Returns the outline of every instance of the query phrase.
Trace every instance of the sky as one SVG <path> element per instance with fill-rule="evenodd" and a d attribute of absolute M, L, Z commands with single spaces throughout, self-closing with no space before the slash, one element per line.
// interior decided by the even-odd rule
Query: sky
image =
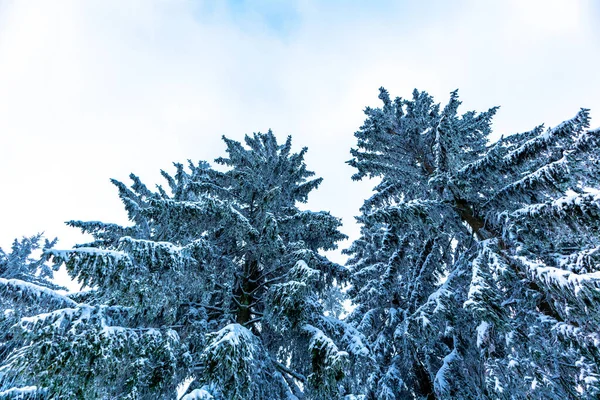
<path fill-rule="evenodd" d="M 110 178 L 127 182 L 131 171 L 149 185 L 161 182 L 160 169 L 173 171 L 172 162 L 211 160 L 224 155 L 222 135 L 241 141 L 245 134 L 271 129 L 281 141 L 291 134 L 296 151 L 307 145 L 306 165 L 325 181 L 309 198 L 308 209 L 326 210 L 343 219 L 343 231 L 354 240 L 360 231 L 353 218 L 375 182 L 352 182 L 353 169 L 345 164 L 356 141 L 353 135 L 365 119 L 365 106 L 379 106 L 378 87 L 385 86 L 392 96 L 409 97 L 414 88 L 427 91 L 443 104 L 457 87 L 466 111 L 501 106 L 493 124 L 495 137 L 529 130 L 542 122 L 551 127 L 575 115 L 580 107 L 592 108 L 592 127 L 600 126 L 600 2 L 571 0 L 433 1 L 336 1 L 68 0 L 0 0 L 0 247 L 7 249 L 14 238 L 41 232 L 59 239 L 58 248 L 67 248 L 86 239 L 63 223 L 69 219 L 129 223 Z M 344 257 L 334 252 L 331 258 L 342 263 Z"/>

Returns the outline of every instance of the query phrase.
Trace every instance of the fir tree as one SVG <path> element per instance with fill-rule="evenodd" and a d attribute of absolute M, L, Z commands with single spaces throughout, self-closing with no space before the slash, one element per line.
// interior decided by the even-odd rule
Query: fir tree
<path fill-rule="evenodd" d="M 0 365 L 4 364 L 10 354 L 24 345 L 23 341 L 13 335 L 11 327 L 23 318 L 73 305 L 76 302 L 59 292 L 64 289 L 52 282 L 54 272 L 50 265 L 44 262 L 42 252 L 51 249 L 56 243 L 56 239 L 52 241 L 43 238 L 40 233 L 31 237 L 25 237 L 20 240 L 15 239 L 11 247 L 11 251 L 7 253 L 0 248 Z M 0 387 L 0 399 L 9 398 L 28 398 L 43 394 L 43 390 L 29 384 L 19 376 L 11 376 L 11 379 L 3 379 L 7 372 L 7 368 L 0 368 L 0 381 L 6 381 Z"/>
<path fill-rule="evenodd" d="M 326 313 L 324 305 L 336 302 L 325 298 L 333 286 L 347 280 L 347 270 L 323 257 L 319 251 L 332 249 L 346 236 L 339 232 L 340 221 L 327 212 L 308 211 L 297 208 L 321 182 L 304 164 L 305 150 L 291 154 L 291 138 L 280 146 L 271 132 L 245 137 L 246 146 L 224 137 L 228 156 L 215 161 L 227 168 L 219 172 L 203 162 L 186 167 L 177 163 L 174 176 L 162 171 L 169 187 L 151 190 L 132 174 L 132 187 L 114 180 L 132 225 L 124 226 L 109 223 L 72 221 L 68 224 L 94 236 L 94 241 L 67 251 L 50 250 L 45 253 L 59 264 L 64 262 L 72 277 L 93 290 L 76 305 L 21 319 L 15 329 L 27 344 L 9 356 L 10 371 L 45 389 L 51 398 L 174 398 L 179 384 L 192 380 L 185 398 L 246 399 L 332 399 L 344 394 L 344 369 L 353 354 L 366 354 L 359 333 Z"/>
<path fill-rule="evenodd" d="M 365 201 L 358 220 L 362 225 L 361 236 L 349 249 L 352 278 L 351 298 L 357 306 L 349 318 L 365 336 L 377 362 L 362 379 L 368 399 L 538 399 L 597 398 L 600 394 L 600 335 L 600 233 L 599 160 L 600 130 L 589 130 L 589 111 L 583 108 L 575 117 L 547 130 L 543 126 L 490 143 L 491 121 L 498 108 L 481 113 L 470 112 L 460 115 L 457 92 L 452 92 L 449 103 L 442 108 L 425 92 L 414 91 L 412 99 L 391 99 L 383 87 L 379 92 L 383 107 L 366 109 L 367 120 L 356 134 L 357 146 L 349 163 L 358 170 L 353 178 L 379 177 L 374 196 Z"/>

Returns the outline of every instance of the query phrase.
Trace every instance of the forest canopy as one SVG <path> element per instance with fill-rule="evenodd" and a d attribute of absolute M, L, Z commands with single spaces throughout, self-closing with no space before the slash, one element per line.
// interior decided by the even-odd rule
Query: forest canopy
<path fill-rule="evenodd" d="M 366 399 L 594 399 L 600 397 L 600 129 L 590 129 L 589 110 L 583 109 L 554 128 L 541 126 L 491 141 L 492 121 L 497 109 L 459 112 L 461 103 L 456 90 L 442 106 L 427 93 L 415 90 L 409 98 L 392 98 L 384 88 L 379 90 L 380 107 L 365 109 L 366 121 L 354 134 L 357 141 L 348 164 L 355 169 L 354 180 L 377 178 L 373 193 L 356 213 L 362 231 L 345 252 L 349 259 L 341 266 L 324 255 L 347 237 L 340 231 L 342 221 L 327 210 L 310 210 L 303 205 L 322 182 L 305 164 L 306 147 L 294 152 L 290 136 L 281 144 L 272 132 L 247 135 L 243 143 L 224 137 L 227 153 L 214 161 L 218 168 L 205 161 L 174 164 L 174 172 L 161 171 L 165 184 L 150 188 L 133 173 L 128 184 L 112 179 L 129 219 L 128 225 L 97 221 L 66 222 L 94 239 L 65 250 L 40 235 L 15 240 L 9 251 L 0 250 L 0 399 Z M 55 283 L 53 273 L 63 266 L 83 290 L 70 293 Z"/>

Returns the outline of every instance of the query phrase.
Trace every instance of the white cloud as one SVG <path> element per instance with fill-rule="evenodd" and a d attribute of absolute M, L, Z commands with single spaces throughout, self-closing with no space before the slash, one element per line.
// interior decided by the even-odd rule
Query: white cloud
<path fill-rule="evenodd" d="M 517 20 L 516 22 L 528 27 L 533 31 L 537 31 L 541 35 L 548 34 L 561 35 L 575 33 L 579 30 L 584 16 L 583 12 L 589 5 L 578 1 L 564 0 L 529 0 L 525 1 L 513 0 L 514 14 Z"/>

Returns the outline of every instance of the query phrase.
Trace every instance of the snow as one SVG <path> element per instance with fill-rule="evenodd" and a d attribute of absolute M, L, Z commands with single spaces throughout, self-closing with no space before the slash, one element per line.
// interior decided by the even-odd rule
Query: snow
<path fill-rule="evenodd" d="M 593 193 L 579 194 L 572 191 L 567 191 L 565 196 L 550 202 L 530 205 L 516 210 L 511 213 L 511 216 L 515 217 L 528 216 L 535 217 L 544 214 L 565 215 L 570 207 L 578 207 L 585 211 L 586 207 L 593 206 L 600 208 L 600 193 Z"/>
<path fill-rule="evenodd" d="M 558 286 L 564 289 L 569 289 L 577 296 L 586 286 L 594 288 L 596 290 L 600 289 L 600 271 L 586 274 L 579 274 L 558 268 L 546 266 L 543 264 L 532 261 L 522 256 L 517 257 L 523 264 L 527 265 L 534 278 L 541 280 L 548 285 L 553 285 Z"/>
<path fill-rule="evenodd" d="M 54 324 L 56 327 L 56 322 L 61 322 L 66 319 L 71 319 L 74 314 L 80 310 L 79 308 L 66 308 L 48 313 L 39 314 L 34 316 L 29 317 L 25 317 L 21 319 L 20 324 L 22 328 L 28 331 L 32 331 L 33 327 L 39 324 L 45 324 L 47 320 L 54 320 Z M 82 306 L 85 307 L 90 307 L 88 306 Z"/>
<path fill-rule="evenodd" d="M 303 281 L 308 282 L 313 279 L 318 278 L 319 275 L 319 271 L 309 267 L 304 260 L 300 260 L 296 262 L 296 263 L 290 273 L 294 277 Z"/>
<path fill-rule="evenodd" d="M 504 388 L 502 386 L 498 377 L 494 377 L 494 390 L 499 393 L 503 393 L 504 392 Z"/>
<path fill-rule="evenodd" d="M 233 347 L 240 345 L 240 340 L 245 336 L 251 334 L 250 331 L 239 324 L 229 324 L 219 332 L 226 332 L 218 341 L 214 343 L 214 346 L 218 346 L 220 344 L 224 342 L 230 342 Z"/>
<path fill-rule="evenodd" d="M 254 340 L 254 335 L 246 328 L 239 324 L 229 324 L 215 334 L 221 338 L 215 342 L 211 343 L 211 347 L 216 348 L 223 344 L 227 342 L 230 346 L 235 347 L 239 346 L 242 342 L 250 344 Z"/>
<path fill-rule="evenodd" d="M 309 343 L 309 347 L 311 350 L 316 348 L 320 350 L 327 348 L 327 353 L 335 353 L 333 354 L 327 354 L 336 357 L 344 357 L 348 356 L 348 353 L 344 351 L 339 351 L 337 346 L 324 332 L 317 328 L 311 325 L 307 324 L 303 326 L 303 329 L 311 334 L 311 338 Z"/>
<path fill-rule="evenodd" d="M 597 348 L 600 348 L 600 333 L 596 332 L 591 332 L 587 333 L 579 327 L 577 327 L 571 324 L 563 322 L 558 322 L 551 328 L 560 335 L 566 338 L 570 338 L 581 341 L 586 342 L 591 345 Z"/>
<path fill-rule="evenodd" d="M 190 385 L 194 382 L 195 378 L 191 376 L 190 376 L 178 385 L 176 390 L 177 392 L 177 396 L 176 396 L 178 400 L 182 400 L 182 398 L 187 391 Z"/>
<path fill-rule="evenodd" d="M 210 400 L 214 399 L 214 396 L 213 396 L 207 391 L 203 388 L 199 388 L 201 389 L 196 389 L 182 397 L 180 400 Z"/>
<path fill-rule="evenodd" d="M 123 310 L 123 307 L 102 305 L 100 306 L 90 306 L 82 303 L 75 308 L 64 308 L 51 312 L 22 318 L 20 322 L 22 329 L 29 331 L 33 331 L 37 326 L 53 327 L 53 329 L 60 330 L 68 328 L 69 334 L 76 334 L 78 326 L 93 323 L 98 323 L 101 335 L 108 336 L 120 334 L 137 334 L 141 331 L 146 335 L 151 335 L 162 336 L 160 330 L 153 328 L 145 328 L 137 329 L 110 325 L 110 321 L 107 321 L 106 315 L 107 311 Z M 175 340 L 178 338 L 167 332 L 169 338 Z"/>
<path fill-rule="evenodd" d="M 552 130 L 548 130 L 540 133 L 538 136 L 529 140 L 522 145 L 516 149 L 510 152 L 502 158 L 507 163 L 512 163 L 517 159 L 523 154 L 529 151 L 534 147 L 538 145 L 542 144 L 548 141 L 551 136 Z"/>
<path fill-rule="evenodd" d="M 534 378 L 531 384 L 531 389 L 534 390 L 535 390 L 538 384 L 538 380 L 535 378 Z"/>
<path fill-rule="evenodd" d="M 496 193 L 486 204 L 490 203 L 508 193 L 523 188 L 528 188 L 532 187 L 534 183 L 546 180 L 550 182 L 555 182 L 556 177 L 561 169 L 565 172 L 568 172 L 568 160 L 564 155 L 562 158 L 546 165 L 527 175 L 521 179 L 511 183 L 498 190 Z"/>
<path fill-rule="evenodd" d="M 124 258 L 129 258 L 127 254 L 120 252 L 116 251 L 99 249 L 94 247 L 79 247 L 79 248 L 67 250 L 57 250 L 53 249 L 46 252 L 46 254 L 52 255 L 62 259 L 67 259 L 74 254 L 81 254 L 100 257 L 105 256 L 109 256 L 113 258 L 118 261 Z"/>
<path fill-rule="evenodd" d="M 438 371 L 435 376 L 434 384 L 438 391 L 442 393 L 447 393 L 449 390 L 449 384 L 447 379 L 447 375 L 449 371 L 450 365 L 452 363 L 458 358 L 458 353 L 455 347 L 449 354 L 444 357 L 442 367 Z"/>
<path fill-rule="evenodd" d="M 481 268 L 485 258 L 489 250 L 488 246 L 489 240 L 481 242 L 482 246 L 476 258 L 472 262 L 472 276 L 467 298 L 462 307 L 467 308 L 471 306 L 477 306 L 478 299 L 482 297 L 483 292 L 489 288 L 489 286 L 483 277 Z"/>
<path fill-rule="evenodd" d="M 365 344 L 366 338 L 361 332 L 351 325 L 337 319 L 325 316 L 321 318 L 332 327 L 341 329 L 344 333 L 342 337 L 342 342 L 347 346 L 349 351 L 354 355 L 367 356 L 369 353 L 369 349 Z"/>
<path fill-rule="evenodd" d="M 0 398 L 14 399 L 15 400 L 26 398 L 33 396 L 37 393 L 39 393 L 37 386 L 26 386 L 19 388 L 13 388 L 0 392 Z"/>
<path fill-rule="evenodd" d="M 446 276 L 446 278 L 442 284 L 432 293 L 429 296 L 426 304 L 435 302 L 435 307 L 432 313 L 437 313 L 446 309 L 446 307 L 442 300 L 444 297 L 448 297 L 452 295 L 450 288 L 450 284 L 451 278 L 455 275 L 455 271 Z"/>
<path fill-rule="evenodd" d="M 352 330 L 346 330 L 346 331 L 342 340 L 346 343 L 348 343 L 348 348 L 350 352 L 357 355 L 366 356 L 370 353 L 363 341 L 363 336 L 356 331 Z"/>
<path fill-rule="evenodd" d="M 542 132 L 535 137 L 529 140 L 519 147 L 509 153 L 503 158 L 506 163 L 512 163 L 523 154 L 543 146 L 549 142 L 552 137 L 577 124 L 579 124 L 582 118 L 581 111 L 574 118 L 564 121 L 553 128 L 550 128 Z M 540 130 L 541 127 L 536 129 Z"/>
<path fill-rule="evenodd" d="M 43 299 L 51 301 L 51 302 L 60 306 L 74 307 L 78 304 L 71 299 L 51 289 L 17 279 L 8 279 L 0 278 L 0 287 L 4 287 L 8 290 L 19 292 L 28 297 L 39 299 Z"/>
<path fill-rule="evenodd" d="M 129 237 L 124 237 L 119 240 L 120 249 L 125 250 L 136 260 L 142 258 L 145 264 L 154 265 L 165 265 L 166 262 L 170 269 L 179 269 L 183 267 L 184 263 L 188 258 L 185 253 L 188 248 L 197 246 L 198 242 L 196 241 L 185 247 L 175 245 L 169 242 L 159 241 L 155 241 L 140 239 L 136 239 Z"/>
<path fill-rule="evenodd" d="M 477 333 L 477 348 L 481 348 L 484 343 L 489 339 L 489 331 L 490 325 L 487 321 L 482 321 L 476 329 Z"/>
<path fill-rule="evenodd" d="M 136 239 L 126 236 L 119 239 L 119 243 L 133 244 L 134 243 L 144 244 L 150 247 L 158 247 L 166 251 L 171 254 L 175 254 L 179 253 L 182 249 L 182 247 L 175 245 L 171 242 L 159 241 L 154 241 L 142 239 Z"/>
<path fill-rule="evenodd" d="M 598 378 L 591 376 L 587 376 L 584 378 L 584 382 L 589 385 L 594 384 L 597 382 L 598 382 Z"/>

